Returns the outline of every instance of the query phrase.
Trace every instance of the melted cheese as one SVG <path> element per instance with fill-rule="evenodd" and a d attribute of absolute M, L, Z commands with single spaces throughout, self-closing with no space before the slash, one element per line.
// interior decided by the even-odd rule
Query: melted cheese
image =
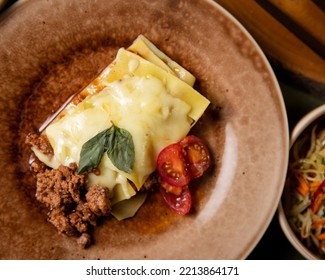
<path fill-rule="evenodd" d="M 146 77 L 148 75 L 155 77 L 161 81 L 165 86 L 169 94 L 180 99 L 190 105 L 191 109 L 188 115 L 193 121 L 192 126 L 200 118 L 210 102 L 198 92 L 186 83 L 152 63 L 129 51 L 122 48 L 118 52 L 117 56 L 111 67 L 109 75 L 106 78 L 106 82 L 110 83 L 117 80 L 122 80 L 128 76 Z M 137 67 L 129 67 L 130 63 L 137 64 Z"/>

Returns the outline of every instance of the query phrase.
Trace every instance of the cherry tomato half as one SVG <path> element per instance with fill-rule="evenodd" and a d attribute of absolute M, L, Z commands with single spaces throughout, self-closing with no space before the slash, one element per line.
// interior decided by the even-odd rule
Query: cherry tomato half
<path fill-rule="evenodd" d="M 183 215 L 185 215 L 190 211 L 192 203 L 192 197 L 190 192 L 188 188 L 183 188 L 181 194 L 178 196 L 172 193 L 166 192 L 165 188 L 161 187 L 160 188 L 160 192 L 165 202 L 171 209 L 172 210 L 178 214 Z"/>
<path fill-rule="evenodd" d="M 164 181 L 160 178 L 159 182 L 159 186 L 164 188 L 167 191 L 165 192 L 171 193 L 177 196 L 178 196 L 182 193 L 182 189 L 184 188 L 180 187 L 176 187 L 172 185 L 171 185 Z"/>
<path fill-rule="evenodd" d="M 158 172 L 162 179 L 162 180 L 171 185 L 177 187 L 182 187 L 187 186 L 191 178 L 187 167 L 187 163 L 184 157 L 183 152 L 182 146 L 178 143 L 175 144 L 172 144 L 163 149 L 159 154 L 157 160 L 157 168 Z"/>
<path fill-rule="evenodd" d="M 190 136 L 186 136 L 183 140 L 180 141 L 180 145 L 182 146 L 185 159 L 188 162 L 189 166 L 189 170 L 191 178 L 197 178 L 203 175 L 203 173 L 207 170 L 210 165 L 210 157 L 209 152 L 207 147 L 198 137 L 191 135 Z"/>

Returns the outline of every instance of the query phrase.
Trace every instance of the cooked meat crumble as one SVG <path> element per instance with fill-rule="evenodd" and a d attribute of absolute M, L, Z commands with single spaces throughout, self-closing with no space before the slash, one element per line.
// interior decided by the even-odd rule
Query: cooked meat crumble
<path fill-rule="evenodd" d="M 75 164 L 68 167 L 60 165 L 58 169 L 45 169 L 45 171 L 37 173 L 36 178 L 37 178 L 36 189 L 36 196 L 39 201 L 46 204 L 50 209 L 59 208 L 65 211 L 69 210 L 72 205 L 82 202 L 81 193 L 85 186 L 87 178 L 87 176 L 83 174 L 76 174 L 76 166 Z"/>
<path fill-rule="evenodd" d="M 110 205 L 106 202 L 109 201 L 108 191 L 107 193 L 106 189 L 108 188 L 104 188 L 99 185 L 92 185 L 86 194 L 87 205 L 90 210 L 95 214 L 98 216 L 105 216 L 109 213 L 110 209 Z"/>
<path fill-rule="evenodd" d="M 53 149 L 48 140 L 46 136 L 42 135 L 39 135 L 35 133 L 29 133 L 26 138 L 26 144 L 29 144 L 33 146 L 44 153 L 46 155 L 53 156 L 54 152 L 53 153 Z"/>
<path fill-rule="evenodd" d="M 109 192 L 108 188 L 102 187 L 98 185 L 93 185 L 88 189 L 86 188 L 87 174 L 77 174 L 77 166 L 74 164 L 68 167 L 60 165 L 58 169 L 45 169 L 45 171 L 37 173 L 36 178 L 36 198 L 50 208 L 49 217 L 49 221 L 57 228 L 59 232 L 71 236 L 84 236 L 78 240 L 78 244 L 83 247 L 90 245 L 90 235 L 82 235 L 88 232 L 91 226 L 96 226 L 99 217 L 108 215 L 110 211 L 110 207 Z"/>
<path fill-rule="evenodd" d="M 96 226 L 98 218 L 109 215 L 111 208 L 108 189 L 99 185 L 92 185 L 88 190 L 87 185 L 88 173 L 80 174 L 77 173 L 77 165 L 73 162 L 69 167 L 61 165 L 56 169 L 52 169 L 47 166 L 36 158 L 31 164 L 31 168 L 36 177 L 36 196 L 37 200 L 46 205 L 50 210 L 48 214 L 48 221 L 56 227 L 59 233 L 64 234 L 68 236 L 77 237 L 77 242 L 83 249 L 91 244 L 91 238 L 89 231 L 91 226 Z M 39 149 L 44 149 L 49 152 L 47 139 L 41 136 L 37 138 L 34 134 L 32 137 L 27 137 L 26 142 L 35 146 Z"/>

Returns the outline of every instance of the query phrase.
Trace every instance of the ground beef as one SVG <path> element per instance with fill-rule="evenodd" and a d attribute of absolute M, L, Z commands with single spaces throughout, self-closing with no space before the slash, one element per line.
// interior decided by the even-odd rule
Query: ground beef
<path fill-rule="evenodd" d="M 83 249 L 91 244 L 91 237 L 89 233 L 92 226 L 96 226 L 97 222 L 100 217 L 109 215 L 111 208 L 109 197 L 109 189 L 95 184 L 87 189 L 88 173 L 80 174 L 77 173 L 77 165 L 74 163 L 67 166 L 60 165 L 56 170 L 48 167 L 35 157 L 31 164 L 31 169 L 36 177 L 36 196 L 37 200 L 46 205 L 50 210 L 48 214 L 48 221 L 56 227 L 59 233 L 69 236 L 77 238 L 77 242 Z M 40 148 L 42 152 L 50 152 L 50 145 L 45 137 L 34 134 L 30 134 L 25 141 L 34 147 Z"/>
<path fill-rule="evenodd" d="M 31 171 L 35 174 L 45 172 L 47 168 L 46 164 L 45 164 L 42 162 L 33 154 L 31 157 L 30 166 Z"/>
<path fill-rule="evenodd" d="M 39 201 L 47 205 L 50 209 L 57 208 L 62 208 L 63 211 L 68 210 L 73 205 L 82 202 L 81 192 L 84 191 L 87 178 L 87 175 L 83 174 L 76 174 L 76 166 L 77 165 L 73 164 L 68 167 L 62 165 L 57 169 L 45 169 L 45 171 L 37 173 L 36 178 L 37 178 L 36 189 L 36 196 Z"/>
<path fill-rule="evenodd" d="M 158 184 L 158 179 L 159 177 L 157 172 L 153 172 L 147 179 L 144 183 L 142 187 L 144 191 L 145 190 L 148 190 L 153 188 L 153 186 L 157 186 Z"/>
<path fill-rule="evenodd" d="M 57 229 L 59 233 L 61 233 L 65 234 L 69 236 L 73 236 L 77 235 L 77 231 L 73 225 L 71 224 L 69 219 L 66 215 L 66 213 L 59 208 L 55 208 L 51 210 L 48 215 L 48 221 L 54 225 Z"/>
<path fill-rule="evenodd" d="M 86 195 L 87 205 L 92 212 L 99 216 L 106 215 L 108 214 L 110 210 L 108 202 L 109 200 L 109 195 L 106 189 L 105 189 L 98 185 L 94 185 L 89 188 L 89 189 Z"/>
<path fill-rule="evenodd" d="M 80 237 L 77 240 L 78 245 L 82 248 L 84 248 L 88 247 L 91 243 L 91 236 L 87 233 L 82 233 Z"/>
<path fill-rule="evenodd" d="M 93 185 L 88 190 L 86 186 L 87 180 L 87 174 L 77 174 L 77 166 L 73 164 L 68 167 L 60 165 L 58 169 L 51 169 L 47 168 L 44 172 L 40 172 L 36 174 L 36 196 L 38 200 L 46 205 L 50 210 L 48 220 L 57 228 L 59 233 L 65 234 L 69 236 L 79 237 L 77 243 L 83 247 L 90 245 L 90 236 L 88 233 L 91 226 L 96 226 L 98 218 L 108 215 L 111 208 L 108 189 L 98 185 Z M 82 235 L 86 233 L 89 235 Z"/>
<path fill-rule="evenodd" d="M 35 133 L 29 133 L 27 136 L 25 141 L 26 143 L 31 145 L 35 148 L 43 153 L 43 154 L 51 156 L 54 154 L 53 149 L 45 135 L 39 135 Z"/>

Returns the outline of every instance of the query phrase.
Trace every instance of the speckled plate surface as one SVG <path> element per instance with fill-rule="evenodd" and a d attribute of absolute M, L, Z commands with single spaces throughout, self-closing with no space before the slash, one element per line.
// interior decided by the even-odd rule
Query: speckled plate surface
<path fill-rule="evenodd" d="M 0 182 L 0 259 L 243 259 L 249 254 L 262 236 L 274 214 L 279 201 L 286 172 L 288 153 L 288 132 L 286 115 L 281 93 L 274 75 L 262 52 L 246 31 L 226 12 L 212 1 L 144 0 L 73 1 L 69 0 L 45 1 L 20 1 L 0 18 Z M 38 206 L 34 198 L 32 181 L 28 172 L 28 152 L 23 144 L 26 133 L 39 127 L 68 97 L 89 83 L 114 57 L 119 47 L 127 47 L 139 34 L 143 34 L 171 57 L 192 72 L 197 78 L 196 88 L 213 102 L 195 127 L 193 133 L 205 139 L 212 153 L 212 166 L 207 174 L 193 184 L 194 206 L 189 216 L 181 217 L 173 214 L 166 208 L 158 195 L 153 193 L 135 217 L 119 223 L 112 218 L 105 219 L 94 231 L 95 244 L 87 250 L 79 249 L 73 239 L 57 234 L 56 229 L 46 221 L 46 211 Z"/>

